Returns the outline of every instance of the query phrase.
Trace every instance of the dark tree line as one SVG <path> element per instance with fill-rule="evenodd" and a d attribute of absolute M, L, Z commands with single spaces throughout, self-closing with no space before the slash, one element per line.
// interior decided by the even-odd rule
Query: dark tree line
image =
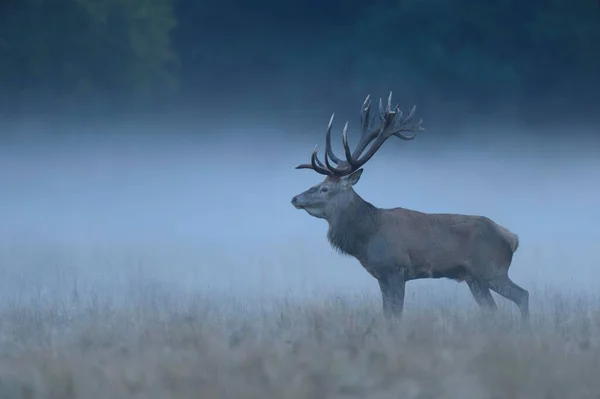
<path fill-rule="evenodd" d="M 420 101 L 477 108 L 504 107 L 534 107 L 554 111 L 577 104 L 587 113 L 597 106 L 600 81 L 600 0 L 374 0 L 369 2 L 353 0 L 255 0 L 4 0 L 0 6 L 0 104 L 4 109 L 17 111 L 36 106 L 77 104 L 156 105 L 207 98 L 242 100 L 251 94 L 257 102 L 277 102 L 284 97 L 305 101 L 326 94 L 340 99 L 394 87 L 408 91 Z"/>
<path fill-rule="evenodd" d="M 176 67 L 178 58 L 173 49 L 171 35 L 176 23 L 171 1 L 165 0 L 3 0 L 0 12 L 0 81 L 2 106 L 17 109 L 30 105 L 79 103 L 79 101 L 100 103 L 113 101 L 120 96 L 142 100 L 160 96 L 176 88 L 178 81 Z"/>

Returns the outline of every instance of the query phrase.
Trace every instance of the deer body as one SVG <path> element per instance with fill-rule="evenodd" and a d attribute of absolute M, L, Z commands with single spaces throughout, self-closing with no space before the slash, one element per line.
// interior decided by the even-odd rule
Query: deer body
<path fill-rule="evenodd" d="M 360 206 L 367 209 L 358 217 L 354 216 L 358 207 L 341 209 L 329 222 L 328 239 L 333 247 L 343 253 L 354 257 L 376 278 L 398 269 L 404 269 L 407 280 L 430 277 L 435 278 L 445 277 L 459 281 L 467 280 L 471 274 L 484 276 L 495 273 L 494 267 L 503 267 L 511 261 L 515 244 L 519 240 L 511 233 L 501 233 L 496 224 L 486 217 L 449 214 L 430 214 L 402 208 L 386 209 L 377 208 L 356 196 L 365 204 Z M 481 262 L 485 268 L 477 267 Z"/>
<path fill-rule="evenodd" d="M 426 213 L 403 208 L 381 209 L 364 200 L 354 191 L 353 186 L 358 182 L 363 171 L 360 167 L 375 153 L 384 140 L 393 135 L 410 141 L 414 136 L 404 136 L 399 132 L 424 130 L 419 125 L 406 127 L 415 110 L 399 125 L 390 123 L 395 115 L 388 99 L 388 107 L 384 114 L 380 102 L 380 113 L 384 126 L 372 133 L 368 134 L 368 111 L 370 103 L 368 96 L 363 106 L 363 137 L 354 154 L 350 153 L 347 143 L 346 134 L 347 124 L 344 130 L 344 146 L 346 161 L 337 158 L 330 148 L 331 120 L 328 127 L 326 140 L 325 163 L 319 162 L 314 149 L 310 164 L 301 165 L 297 168 L 309 168 L 327 176 L 325 180 L 293 198 L 292 203 L 297 209 L 303 209 L 311 215 L 326 220 L 329 226 L 327 237 L 332 247 L 344 254 L 352 256 L 378 281 L 382 294 L 384 315 L 388 316 L 399 315 L 403 308 L 405 285 L 407 281 L 425 278 L 446 278 L 466 282 L 478 304 L 483 308 L 496 311 L 497 306 L 491 294 L 490 289 L 516 303 L 524 320 L 529 317 L 528 292 L 511 281 L 507 274 L 513 255 L 519 245 L 518 236 L 484 216 L 438 213 Z M 357 158 L 370 142 L 376 140 L 362 160 Z M 332 158 L 338 165 L 332 166 L 328 158 Z"/>

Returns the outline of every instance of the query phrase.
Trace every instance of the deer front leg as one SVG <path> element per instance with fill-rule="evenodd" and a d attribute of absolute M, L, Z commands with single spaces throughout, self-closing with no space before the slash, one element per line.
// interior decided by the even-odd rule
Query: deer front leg
<path fill-rule="evenodd" d="M 404 274 L 400 271 L 381 276 L 378 280 L 382 296 L 384 317 L 387 319 L 396 318 L 400 318 L 402 314 L 405 294 L 405 282 Z"/>

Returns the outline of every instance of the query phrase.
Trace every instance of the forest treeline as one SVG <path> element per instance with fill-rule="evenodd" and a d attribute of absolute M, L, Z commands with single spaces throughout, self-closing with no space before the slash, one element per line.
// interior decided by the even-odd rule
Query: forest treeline
<path fill-rule="evenodd" d="M 576 104 L 597 104 L 600 81 L 600 0 L 370 0 L 276 0 L 3 0 L 0 6 L 0 103 L 4 108 L 16 111 L 35 105 L 92 104 L 133 104 L 154 106 L 171 102 L 255 95 L 258 102 L 290 95 L 303 101 L 324 94 L 328 87 L 341 99 L 398 86 L 412 92 L 420 101 L 463 104 L 471 107 L 522 106 L 529 103 L 553 111 Z"/>

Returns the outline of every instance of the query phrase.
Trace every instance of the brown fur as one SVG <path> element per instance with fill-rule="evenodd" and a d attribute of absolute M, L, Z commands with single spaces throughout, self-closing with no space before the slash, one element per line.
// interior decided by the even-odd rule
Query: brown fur
<path fill-rule="evenodd" d="M 490 289 L 518 304 L 524 319 L 528 317 L 528 292 L 510 281 L 508 270 L 519 244 L 518 236 L 485 216 L 438 213 L 426 213 L 399 207 L 391 209 L 378 208 L 361 198 L 352 187 L 358 180 L 362 171 L 345 178 L 327 178 L 320 184 L 295 197 L 292 201 L 296 207 L 306 210 L 314 216 L 327 220 L 329 227 L 327 237 L 333 248 L 342 253 L 356 258 L 361 264 L 380 284 L 386 314 L 399 313 L 403 306 L 404 286 L 407 281 L 426 278 L 445 278 L 466 282 L 479 305 L 495 311 L 496 305 L 490 293 Z"/>
<path fill-rule="evenodd" d="M 479 306 L 493 310 L 497 307 L 491 294 L 490 289 L 516 303 L 524 319 L 529 317 L 529 293 L 510 280 L 508 272 L 513 256 L 519 245 L 518 236 L 486 217 L 469 215 L 425 213 L 402 208 L 380 209 L 362 199 L 352 188 L 359 180 L 362 173 L 361 167 L 372 157 L 388 138 L 394 136 L 406 141 L 413 140 L 418 132 L 423 130 L 422 120 L 415 124 L 411 122 L 415 112 L 415 106 L 405 118 L 398 105 L 392 109 L 391 91 L 385 109 L 380 99 L 379 113 L 380 127 L 371 129 L 370 96 L 366 98 L 361 108 L 361 121 L 362 135 L 354 152 L 349 149 L 347 137 L 347 124 L 342 133 L 345 161 L 334 154 L 331 145 L 332 114 L 326 133 L 324 162 L 318 160 L 316 146 L 311 156 L 311 164 L 297 165 L 296 169 L 310 169 L 327 176 L 324 181 L 293 198 L 292 203 L 296 208 L 306 210 L 310 215 L 327 220 L 329 227 L 327 237 L 332 246 L 340 252 L 355 257 L 370 274 L 377 279 L 382 293 L 384 314 L 397 316 L 403 309 L 406 282 L 414 279 L 443 277 L 466 282 Z"/>

